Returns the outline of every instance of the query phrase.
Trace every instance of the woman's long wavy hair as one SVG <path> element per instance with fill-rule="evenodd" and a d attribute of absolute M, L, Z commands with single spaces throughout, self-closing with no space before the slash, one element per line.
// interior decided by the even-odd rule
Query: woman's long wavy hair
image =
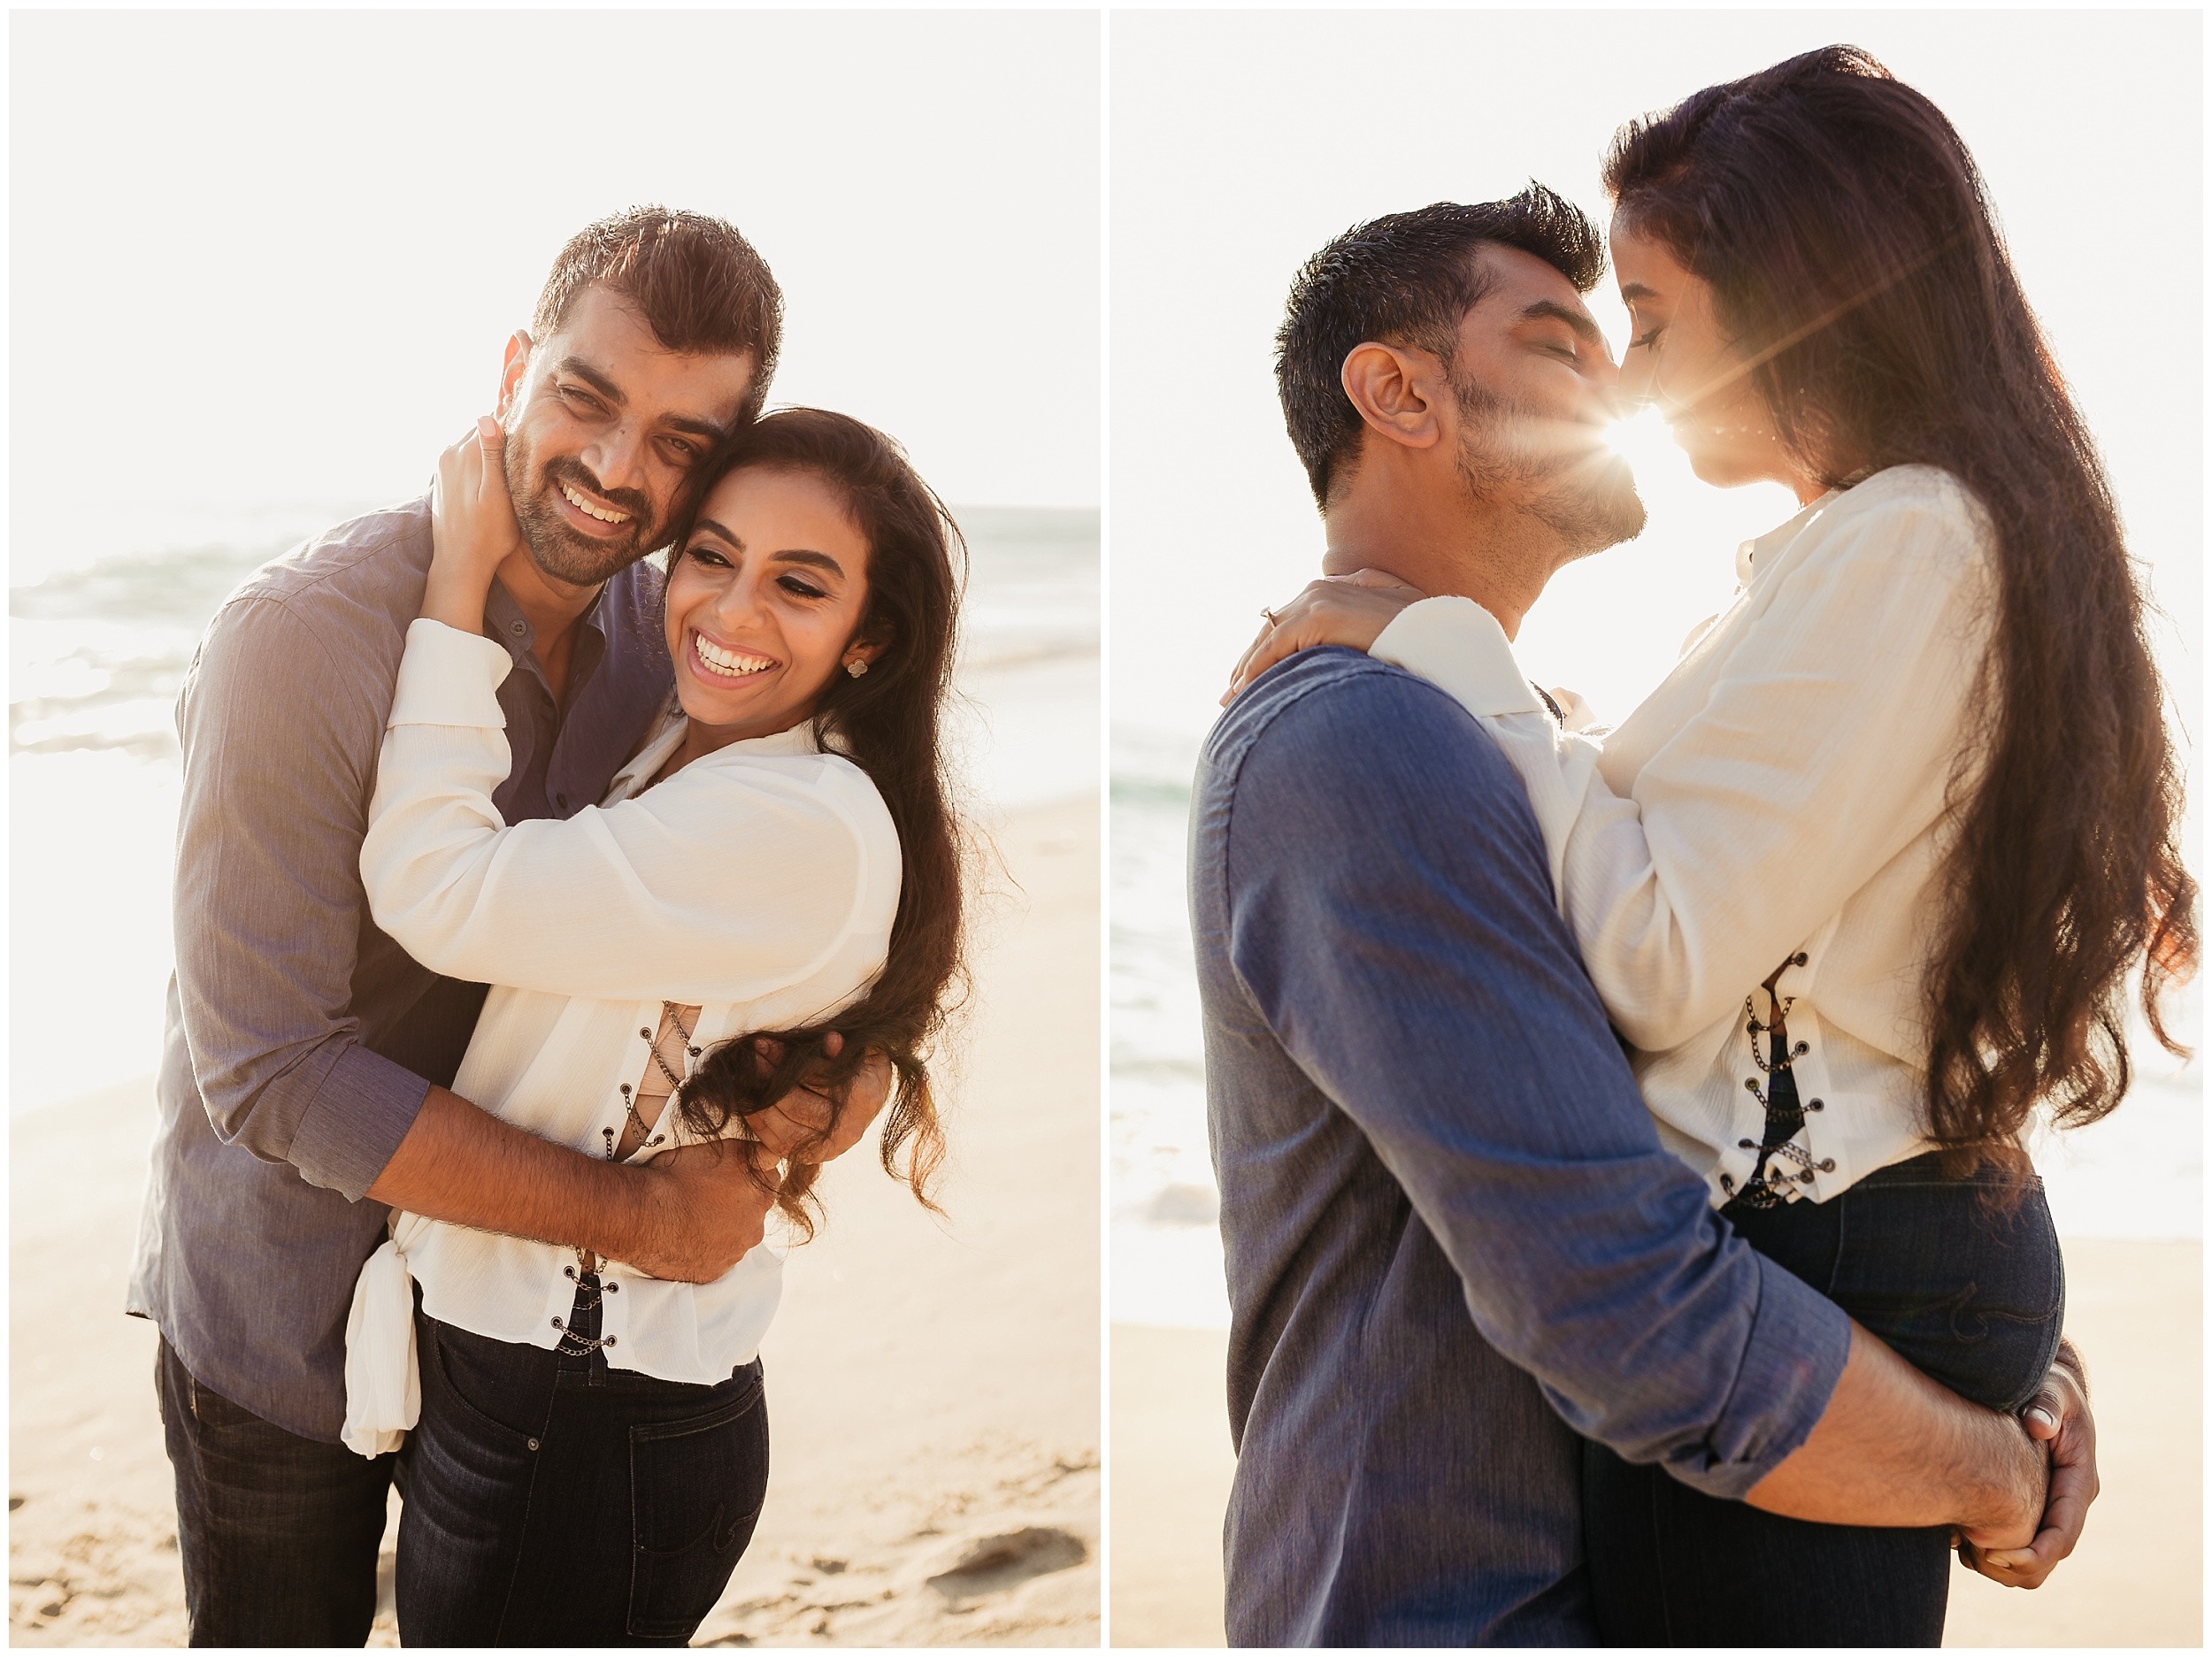
<path fill-rule="evenodd" d="M 2133 972 L 2148 1027 L 2170 1051 L 2182 1052 L 2163 1020 L 2163 992 L 2194 971 L 2199 950 L 2195 887 L 2178 855 L 2182 787 L 2146 630 L 2146 608 L 2100 458 L 2022 292 L 1973 160 L 1943 114 L 1861 50 L 1835 45 L 1716 87 L 1619 132 L 1603 176 L 1622 221 L 1658 241 L 1713 290 L 1717 318 L 1736 337 L 1778 433 L 1797 463 L 1832 487 L 1895 464 L 1926 464 L 1954 473 L 1985 509 L 1994 530 L 1998 590 L 1978 742 L 1955 781 L 1947 899 L 1925 986 L 1929 1132 L 1955 1173 L 1987 1161 L 2019 1169 L 2022 1134 L 2039 1102 L 2058 1126 L 2085 1125 L 2115 1109 L 2130 1082 L 2124 1016 Z"/>
<path fill-rule="evenodd" d="M 673 535 L 672 558 L 681 557 L 707 495 L 731 473 L 755 467 L 816 477 L 836 492 L 868 547 L 866 604 L 854 638 L 879 647 L 864 676 L 834 673 L 813 715 L 821 745 L 850 758 L 874 783 L 897 830 L 903 873 L 885 967 L 859 1001 L 807 1028 L 752 1032 L 718 1046 L 680 1089 L 679 1108 L 694 1132 L 720 1135 L 733 1116 L 756 1114 L 805 1083 L 830 1099 L 831 1128 L 843 1108 L 841 1093 L 870 1050 L 888 1057 L 895 1084 L 880 1135 L 881 1165 L 934 1212 L 928 1190 L 946 1150 L 929 1070 L 932 1047 L 964 983 L 964 834 L 946 787 L 941 721 L 950 687 L 966 551 L 956 523 L 890 437 L 851 418 L 821 410 L 790 407 L 741 428 L 705 462 Z M 811 1235 L 817 1164 L 801 1154 L 775 1185 L 778 1206 L 803 1234 Z M 833 1058 L 825 1049 L 833 1030 L 843 1043 Z"/>

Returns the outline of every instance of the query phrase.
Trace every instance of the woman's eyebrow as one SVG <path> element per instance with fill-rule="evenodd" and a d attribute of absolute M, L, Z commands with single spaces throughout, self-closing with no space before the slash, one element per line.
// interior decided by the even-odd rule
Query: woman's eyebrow
<path fill-rule="evenodd" d="M 740 551 L 744 550 L 744 542 L 726 526 L 715 520 L 703 517 L 696 520 L 694 526 L 695 532 L 703 531 L 710 533 Z"/>
<path fill-rule="evenodd" d="M 810 565 L 821 568 L 841 578 L 844 572 L 841 564 L 828 555 L 810 549 L 799 548 L 780 550 L 773 555 L 777 560 Z"/>
<path fill-rule="evenodd" d="M 1656 291 L 1647 285 L 1637 282 L 1621 284 L 1619 290 L 1620 296 L 1624 302 L 1630 303 L 1659 296 Z"/>

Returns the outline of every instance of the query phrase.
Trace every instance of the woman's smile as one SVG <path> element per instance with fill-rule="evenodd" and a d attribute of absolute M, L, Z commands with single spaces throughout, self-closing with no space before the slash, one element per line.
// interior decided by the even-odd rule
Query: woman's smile
<path fill-rule="evenodd" d="M 694 665 L 709 681 L 725 681 L 732 683 L 756 677 L 780 665 L 772 657 L 718 643 L 695 629 L 687 631 L 693 649 Z"/>
<path fill-rule="evenodd" d="M 729 473 L 712 488 L 670 568 L 666 594 L 668 644 L 678 665 L 676 692 L 694 730 L 686 751 L 707 752 L 718 744 L 787 731 L 811 717 L 827 687 L 858 665 L 863 671 L 875 648 L 856 639 L 868 599 L 868 547 L 837 490 L 818 475 L 753 466 Z"/>

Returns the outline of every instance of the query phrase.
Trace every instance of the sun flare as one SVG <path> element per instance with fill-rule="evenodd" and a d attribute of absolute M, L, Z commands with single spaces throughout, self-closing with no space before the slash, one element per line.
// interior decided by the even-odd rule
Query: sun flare
<path fill-rule="evenodd" d="M 1673 456 L 1676 448 L 1670 428 L 1657 409 L 1647 408 L 1628 418 L 1617 420 L 1607 428 L 1605 441 L 1609 449 L 1626 460 L 1632 471 L 1641 477 Z"/>

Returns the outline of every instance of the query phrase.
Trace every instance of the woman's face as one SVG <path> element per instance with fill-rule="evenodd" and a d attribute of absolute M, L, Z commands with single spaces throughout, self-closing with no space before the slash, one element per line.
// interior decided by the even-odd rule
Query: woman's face
<path fill-rule="evenodd" d="M 810 716 L 832 679 L 852 660 L 871 660 L 875 647 L 854 641 L 866 606 L 868 547 L 835 491 L 811 473 L 749 466 L 726 476 L 710 492 L 687 542 L 672 555 L 666 592 L 666 630 L 680 702 L 690 719 L 732 740 L 788 730 Z"/>
<path fill-rule="evenodd" d="M 1772 479 L 1802 491 L 1797 467 L 1777 438 L 1744 357 L 1715 317 L 1710 285 L 1686 271 L 1660 242 L 1639 234 L 1617 212 L 1612 223 L 1609 249 L 1621 296 L 1632 317 L 1631 340 L 1621 366 L 1618 394 L 1624 401 L 1647 402 L 1658 409 L 1700 479 L 1723 487 Z"/>

